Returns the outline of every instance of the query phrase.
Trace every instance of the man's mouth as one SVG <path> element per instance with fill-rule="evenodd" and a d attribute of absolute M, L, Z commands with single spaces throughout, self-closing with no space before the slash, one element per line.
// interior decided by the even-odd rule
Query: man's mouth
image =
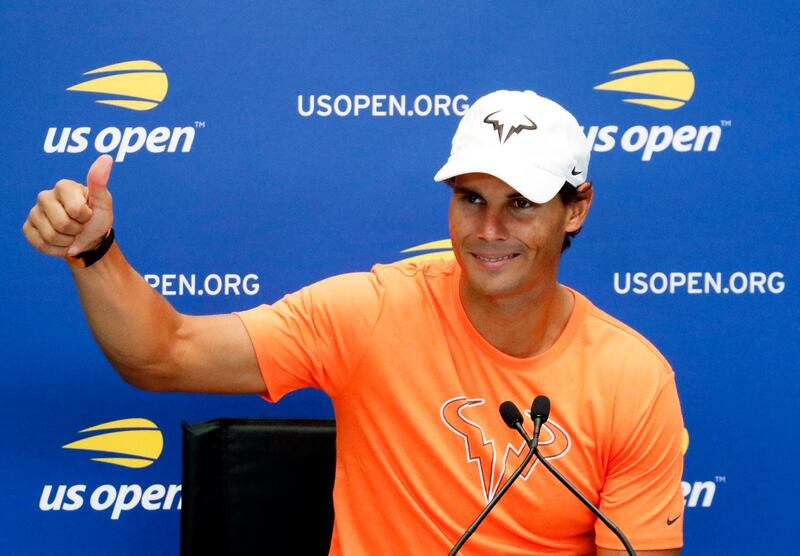
<path fill-rule="evenodd" d="M 505 255 L 492 255 L 475 253 L 471 253 L 471 255 L 484 266 L 494 268 L 498 268 L 502 266 L 519 255 L 519 253 L 513 253 Z"/>
<path fill-rule="evenodd" d="M 495 256 L 493 257 L 480 255 L 474 252 L 473 255 L 480 260 L 488 262 L 498 262 L 503 260 L 507 260 L 515 257 L 519 254 L 515 254 L 517 253 L 501 256 Z"/>

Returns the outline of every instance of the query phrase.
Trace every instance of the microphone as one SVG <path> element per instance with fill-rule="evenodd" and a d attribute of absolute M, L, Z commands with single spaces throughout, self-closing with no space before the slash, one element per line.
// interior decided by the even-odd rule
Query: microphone
<path fill-rule="evenodd" d="M 536 441 L 537 446 L 538 444 L 538 439 L 542 425 L 548 420 L 550 412 L 550 401 L 548 397 L 540 395 L 535 398 L 532 404 L 530 416 L 534 422 L 534 435 L 533 437 Z"/>
<path fill-rule="evenodd" d="M 541 426 L 547 421 L 550 411 L 550 400 L 545 396 L 537 396 L 532 403 L 531 416 L 534 421 L 534 437 L 531 443 L 533 452 L 541 463 L 547 469 L 574 495 L 587 507 L 617 536 L 624 546 L 630 556 L 636 556 L 636 553 L 627 538 L 618 527 L 595 506 L 550 463 L 546 458 L 542 456 L 538 449 L 538 437 Z M 527 440 L 527 433 L 524 435 Z"/>
<path fill-rule="evenodd" d="M 517 406 L 512 401 L 505 401 L 500 406 L 500 413 L 503 420 L 509 428 L 517 430 L 526 440 L 526 444 L 530 445 L 531 440 L 528 436 L 522 425 L 523 421 L 523 417 Z"/>
<path fill-rule="evenodd" d="M 512 474 L 508 480 L 504 483 L 480 514 L 459 539 L 448 554 L 448 556 L 455 556 L 460 548 L 463 546 L 513 483 L 527 466 L 533 457 L 536 451 L 536 440 L 530 438 L 522 425 L 523 419 L 521 412 L 513 402 L 509 401 L 504 401 L 500 407 L 500 414 L 506 425 L 513 429 L 518 431 L 525 439 L 529 452 L 523 461 Z M 549 400 L 548 402 L 548 414 L 549 412 Z"/>

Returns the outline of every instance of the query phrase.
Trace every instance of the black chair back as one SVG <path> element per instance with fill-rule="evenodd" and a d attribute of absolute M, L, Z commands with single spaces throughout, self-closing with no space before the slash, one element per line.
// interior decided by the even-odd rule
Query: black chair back
<path fill-rule="evenodd" d="M 332 492 L 335 468 L 335 423 L 331 420 L 273 420 L 219 419 L 191 425 L 183 424 L 183 464 L 181 530 L 181 556 L 237 556 L 261 554 L 323 556 L 328 554 L 333 523 Z"/>

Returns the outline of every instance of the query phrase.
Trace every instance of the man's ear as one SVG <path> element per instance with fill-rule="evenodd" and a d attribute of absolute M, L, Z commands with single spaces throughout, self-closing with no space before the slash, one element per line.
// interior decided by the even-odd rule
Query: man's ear
<path fill-rule="evenodd" d="M 565 232 L 575 232 L 581 228 L 588 214 L 593 198 L 593 190 L 592 183 L 587 181 L 577 187 L 577 198 L 570 200 L 566 205 L 566 213 Z"/>

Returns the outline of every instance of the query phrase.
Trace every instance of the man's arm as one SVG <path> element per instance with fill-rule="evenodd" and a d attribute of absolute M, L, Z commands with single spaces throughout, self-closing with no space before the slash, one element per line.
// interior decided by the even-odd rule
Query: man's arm
<path fill-rule="evenodd" d="M 125 381 L 144 390 L 222 393 L 258 393 L 266 391 L 252 345 L 242 322 L 234 315 L 187 316 L 179 313 L 140 276 L 126 261 L 119 247 L 115 245 L 100 261 L 88 268 L 71 267 L 88 322 L 99 345 L 111 363 Z"/>
<path fill-rule="evenodd" d="M 101 260 L 86 269 L 70 264 L 87 319 L 96 340 L 111 363 L 125 381 L 145 390 L 223 393 L 262 393 L 265 389 L 253 348 L 243 324 L 235 315 L 189 316 L 180 314 L 129 265 L 118 246 L 114 244 Z M 110 156 L 102 156 L 94 163 L 87 178 L 88 188 L 69 180 L 60 180 L 53 189 L 41 192 L 23 227 L 23 232 L 30 243 L 44 254 L 62 257 L 83 252 L 97 245 L 113 222 L 111 196 L 106 186 L 112 163 Z"/>
<path fill-rule="evenodd" d="M 674 374 L 665 359 L 645 352 L 643 357 L 637 357 L 634 348 L 628 348 L 629 365 L 636 364 L 637 374 L 629 376 L 618 391 L 625 394 L 615 400 L 616 431 L 611 439 L 611 449 L 601 496 L 600 509 L 622 529 L 640 554 L 673 555 L 680 554 L 680 547 L 683 543 L 684 501 L 680 482 L 683 468 L 683 454 L 681 449 L 683 423 Z M 595 528 L 597 544 L 619 546 L 610 530 L 598 522 Z M 624 550 L 598 547 L 597 555 L 625 554 Z"/>

